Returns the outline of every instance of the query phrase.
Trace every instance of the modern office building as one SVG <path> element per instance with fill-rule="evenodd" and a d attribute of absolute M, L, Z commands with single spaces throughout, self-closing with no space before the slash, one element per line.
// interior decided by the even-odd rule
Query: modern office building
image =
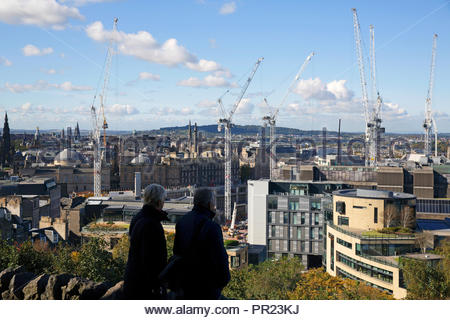
<path fill-rule="evenodd" d="M 399 267 L 399 256 L 415 252 L 415 234 L 386 234 L 377 232 L 386 227 L 401 226 L 414 229 L 416 222 L 416 197 L 410 194 L 376 190 L 352 189 L 348 190 L 340 190 L 333 192 L 333 217 L 326 224 L 326 255 L 324 260 L 327 272 L 334 276 L 340 276 L 362 281 L 372 286 L 390 293 L 396 298 L 405 298 L 406 290 Z"/>
<path fill-rule="evenodd" d="M 323 242 L 323 228 L 326 215 L 332 215 L 332 201 L 331 192 L 339 189 L 348 188 L 348 186 L 338 183 L 272 181 L 268 180 L 248 180 L 248 241 L 253 251 L 256 246 L 263 250 L 265 258 L 278 258 L 284 256 L 297 256 L 307 268 L 322 266 Z"/>

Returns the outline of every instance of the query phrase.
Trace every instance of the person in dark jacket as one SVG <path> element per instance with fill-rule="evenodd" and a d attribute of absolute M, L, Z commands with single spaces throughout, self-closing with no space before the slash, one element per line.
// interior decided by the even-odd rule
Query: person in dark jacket
<path fill-rule="evenodd" d="M 167 220 L 167 214 L 162 210 L 166 196 L 166 192 L 163 187 L 157 184 L 152 184 L 147 186 L 144 192 L 144 206 L 132 220 L 129 228 L 130 246 L 127 264 L 124 279 L 124 297 L 127 299 L 165 299 L 164 292 L 158 279 L 159 273 L 163 270 L 167 263 L 167 254 L 166 241 L 163 228 L 161 224 L 161 220 Z"/>
<path fill-rule="evenodd" d="M 224 247 L 222 231 L 221 228 L 213 219 L 215 215 L 215 199 L 214 194 L 210 189 L 203 188 L 195 190 L 194 199 L 194 208 L 177 223 L 174 244 L 174 254 L 185 258 L 186 263 L 181 283 L 181 288 L 184 293 L 184 299 L 219 299 L 222 289 L 226 286 L 230 279 L 228 256 Z"/>

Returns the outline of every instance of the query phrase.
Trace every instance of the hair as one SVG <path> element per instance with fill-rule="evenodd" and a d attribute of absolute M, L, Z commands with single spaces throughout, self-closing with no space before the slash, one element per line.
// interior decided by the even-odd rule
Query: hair
<path fill-rule="evenodd" d="M 149 205 L 157 206 L 162 202 L 165 200 L 167 194 L 165 190 L 161 185 L 157 184 L 150 184 L 145 188 L 144 193 L 144 204 Z"/>
<path fill-rule="evenodd" d="M 193 202 L 194 202 L 194 205 L 209 208 L 209 204 L 212 203 L 214 204 L 215 200 L 215 197 L 213 191 L 207 188 L 200 188 L 195 190 Z"/>

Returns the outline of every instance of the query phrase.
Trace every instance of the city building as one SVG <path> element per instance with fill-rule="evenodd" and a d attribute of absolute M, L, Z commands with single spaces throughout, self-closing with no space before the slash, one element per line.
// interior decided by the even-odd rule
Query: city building
<path fill-rule="evenodd" d="M 283 256 L 298 257 L 306 268 L 322 266 L 324 223 L 327 216 L 332 216 L 332 204 L 331 191 L 349 187 L 340 183 L 303 182 L 299 181 L 273 181 L 260 179 L 262 180 L 248 180 L 248 241 L 252 255 L 271 259 Z"/>
<path fill-rule="evenodd" d="M 410 194 L 388 191 L 356 189 L 333 191 L 333 214 L 331 219 L 327 220 L 326 227 L 326 238 L 325 242 L 326 254 L 323 259 L 327 272 L 334 276 L 341 276 L 365 282 L 370 285 L 393 294 L 395 298 L 404 298 L 406 294 L 406 289 L 399 266 L 399 256 L 416 252 L 416 239 L 414 233 L 392 234 L 378 232 L 387 227 L 400 226 L 413 229 L 416 223 L 416 197 Z"/>

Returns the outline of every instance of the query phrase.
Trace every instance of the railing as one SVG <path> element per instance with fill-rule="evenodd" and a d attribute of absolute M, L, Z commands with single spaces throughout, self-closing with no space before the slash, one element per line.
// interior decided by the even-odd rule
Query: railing
<path fill-rule="evenodd" d="M 372 256 L 360 253 L 356 255 L 366 259 L 376 262 L 381 264 L 390 266 L 398 268 L 398 263 L 394 263 L 386 260 L 384 259 L 377 258 L 374 256 Z"/>
<path fill-rule="evenodd" d="M 343 228 L 337 226 L 330 222 L 327 222 L 327 225 L 336 230 L 344 234 L 351 236 L 355 238 L 361 239 L 378 240 L 382 239 L 383 240 L 393 240 L 406 239 L 413 240 L 417 238 L 413 235 L 409 236 L 405 235 L 381 234 L 378 236 L 370 236 L 352 232 Z"/>

